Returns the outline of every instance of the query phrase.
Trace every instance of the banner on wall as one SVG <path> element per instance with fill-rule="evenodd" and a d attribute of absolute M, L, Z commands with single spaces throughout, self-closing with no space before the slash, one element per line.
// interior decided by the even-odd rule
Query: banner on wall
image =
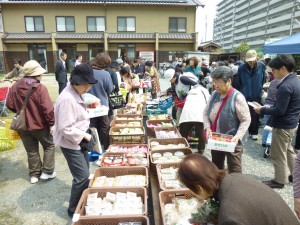
<path fill-rule="evenodd" d="M 151 50 L 147 51 L 140 51 L 139 53 L 139 57 L 143 58 L 147 61 L 151 61 L 154 62 L 154 51 L 150 51 Z"/>

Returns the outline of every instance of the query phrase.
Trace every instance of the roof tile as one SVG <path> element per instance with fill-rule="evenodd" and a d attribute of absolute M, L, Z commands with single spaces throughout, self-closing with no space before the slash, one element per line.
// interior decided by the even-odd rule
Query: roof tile
<path fill-rule="evenodd" d="M 86 3 L 91 4 L 107 4 L 105 5 L 123 4 L 130 5 L 128 4 L 135 5 L 173 5 L 194 6 L 204 6 L 204 5 L 201 1 L 197 0 L 108 0 L 110 1 L 104 0 L 7 0 L 5 1 L 1 1 L 1 4 L 19 3 L 25 3 L 46 4 L 62 4 L 60 3 L 67 4 L 82 4 Z"/>
<path fill-rule="evenodd" d="M 5 35 L 1 37 L 4 39 L 50 39 L 51 37 L 51 33 L 8 33 L 4 34 Z"/>

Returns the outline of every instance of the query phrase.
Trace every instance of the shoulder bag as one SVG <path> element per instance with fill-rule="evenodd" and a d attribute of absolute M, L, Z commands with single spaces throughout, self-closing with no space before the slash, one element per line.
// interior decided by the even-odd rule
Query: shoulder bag
<path fill-rule="evenodd" d="M 27 130 L 26 119 L 26 110 L 27 104 L 29 100 L 30 95 L 31 95 L 33 83 L 32 83 L 29 88 L 24 102 L 20 111 L 16 113 L 16 114 L 13 118 L 10 128 L 11 129 L 17 131 L 25 131 Z"/>

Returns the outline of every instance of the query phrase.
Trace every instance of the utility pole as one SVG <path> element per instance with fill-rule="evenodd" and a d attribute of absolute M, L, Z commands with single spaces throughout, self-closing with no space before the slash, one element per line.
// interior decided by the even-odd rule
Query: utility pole
<path fill-rule="evenodd" d="M 204 37 L 206 43 L 207 39 L 207 14 L 205 17 L 205 39 Z"/>

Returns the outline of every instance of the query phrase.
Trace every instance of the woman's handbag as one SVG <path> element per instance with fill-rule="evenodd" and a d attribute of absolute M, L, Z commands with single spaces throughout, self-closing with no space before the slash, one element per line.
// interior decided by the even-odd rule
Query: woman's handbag
<path fill-rule="evenodd" d="M 30 96 L 32 91 L 32 87 L 33 83 L 32 83 L 29 88 L 24 102 L 20 111 L 14 116 L 12 121 L 11 124 L 10 129 L 17 131 L 25 131 L 27 130 L 26 119 L 26 107 Z"/>

